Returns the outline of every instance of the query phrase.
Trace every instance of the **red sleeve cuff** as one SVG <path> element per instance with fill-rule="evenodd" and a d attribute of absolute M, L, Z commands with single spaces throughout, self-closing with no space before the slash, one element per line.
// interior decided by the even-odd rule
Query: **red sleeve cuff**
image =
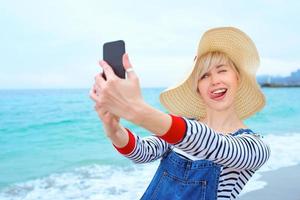
<path fill-rule="evenodd" d="M 136 141 L 135 138 L 135 137 L 131 131 L 129 129 L 125 128 L 127 131 L 129 137 L 129 141 L 128 142 L 125 146 L 120 148 L 121 147 L 118 147 L 113 144 L 113 145 L 121 154 L 126 155 L 130 153 L 134 150 Z"/>
<path fill-rule="evenodd" d="M 172 121 L 171 126 L 167 132 L 163 135 L 159 137 L 164 140 L 170 144 L 174 144 L 178 143 L 184 138 L 186 131 L 186 124 L 185 120 L 181 117 L 170 114 L 168 114 L 172 117 Z"/>

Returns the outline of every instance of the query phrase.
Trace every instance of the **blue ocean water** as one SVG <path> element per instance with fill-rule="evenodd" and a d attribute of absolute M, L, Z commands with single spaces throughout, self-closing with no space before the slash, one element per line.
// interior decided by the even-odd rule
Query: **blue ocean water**
<path fill-rule="evenodd" d="M 103 132 L 102 125 L 93 107 L 94 103 L 89 97 L 89 89 L 68 89 L 54 90 L 0 90 L 0 199 L 77 199 L 72 194 L 84 199 L 112 199 L 120 195 L 127 196 L 134 186 L 137 194 L 142 193 L 150 179 L 156 164 L 136 166 L 116 152 Z M 286 140 L 292 139 L 295 143 L 299 141 L 300 135 L 300 88 L 262 88 L 267 100 L 267 104 L 264 109 L 245 122 L 252 130 L 256 131 L 269 138 L 277 147 Z M 165 88 L 144 88 L 142 91 L 145 101 L 158 109 L 166 111 L 159 102 L 159 93 Z M 148 131 L 125 120 L 121 120 L 122 124 L 142 136 L 150 135 Z M 288 154 L 298 149 L 297 144 L 291 144 Z M 120 182 L 128 184 L 121 187 L 115 187 L 116 178 Z M 300 162 L 299 156 L 295 155 L 290 162 Z M 58 197 L 62 191 L 68 196 Z M 145 180 L 137 180 L 142 176 L 146 176 Z M 47 191 L 48 197 L 41 198 Z M 280 163 L 272 164 L 281 167 Z M 127 197 L 132 200 L 132 195 Z"/>

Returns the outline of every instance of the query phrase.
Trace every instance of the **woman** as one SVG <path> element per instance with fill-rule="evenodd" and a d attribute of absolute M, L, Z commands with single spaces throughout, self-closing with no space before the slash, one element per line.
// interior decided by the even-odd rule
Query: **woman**
<path fill-rule="evenodd" d="M 132 68 L 126 53 L 123 57 L 123 63 L 127 73 L 128 79 L 119 79 L 113 72 L 109 65 L 102 60 L 100 64 L 108 78 L 106 82 L 99 73 L 95 78 L 95 83 L 90 92 L 90 96 L 96 103 L 95 108 L 104 126 L 106 134 L 111 140 L 115 148 L 122 154 L 137 163 L 144 163 L 153 161 L 161 158 L 160 164 L 150 184 L 141 199 L 219 199 L 235 199 L 252 176 L 268 159 L 270 155 L 270 150 L 268 146 L 260 137 L 244 124 L 243 120 L 261 110 L 265 104 L 265 98 L 255 78 L 255 74 L 259 65 L 259 55 L 253 42 L 246 34 L 237 28 L 229 27 L 220 27 L 206 31 L 200 41 L 192 70 L 178 85 L 167 89 L 160 94 L 160 101 L 169 110 L 170 114 L 164 113 L 146 104 L 141 95 L 138 78 Z M 152 132 L 152 136 L 141 138 L 119 124 L 120 117 L 125 119 Z"/>

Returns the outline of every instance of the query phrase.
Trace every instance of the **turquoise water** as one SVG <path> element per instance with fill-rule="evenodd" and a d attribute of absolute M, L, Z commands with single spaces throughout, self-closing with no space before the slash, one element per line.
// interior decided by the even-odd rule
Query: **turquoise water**
<path fill-rule="evenodd" d="M 101 123 L 93 107 L 93 103 L 89 97 L 88 90 L 80 89 L 76 90 L 24 90 L 0 91 L 0 156 L 0 188 L 15 182 L 18 182 L 40 177 L 56 171 L 64 171 L 74 167 L 83 166 L 91 164 L 101 164 L 124 165 L 128 164 L 128 160 L 118 155 L 112 147 L 110 142 L 104 135 Z M 152 89 L 145 89 L 144 95 L 152 106 L 159 104 L 154 97 L 160 90 Z M 142 134 L 147 134 L 146 130 L 136 127 L 132 127 L 132 124 L 122 119 L 122 124 L 131 128 Z"/>
<path fill-rule="evenodd" d="M 299 126 L 300 118 L 300 88 L 263 88 L 263 92 L 266 97 L 266 105 L 263 110 L 255 115 L 249 119 L 245 121 L 249 127 L 250 127 L 265 134 L 277 134 L 296 133 L 300 133 L 300 124 Z"/>
<path fill-rule="evenodd" d="M 117 166 L 121 167 L 132 166 L 131 162 L 117 153 L 112 146 L 110 142 L 104 135 L 101 122 L 93 108 L 93 103 L 88 94 L 88 89 L 66 90 L 0 90 L 0 190 L 6 188 L 15 184 L 46 177 L 53 173 L 65 173 L 81 167 L 96 165 L 97 166 Z M 267 104 L 265 108 L 250 119 L 246 120 L 246 124 L 255 131 L 259 131 L 264 135 L 283 135 L 294 133 L 300 134 L 300 105 L 299 101 L 300 97 L 300 88 L 262 88 L 267 98 Z M 159 93 L 165 88 L 146 88 L 142 90 L 145 101 L 153 106 L 161 110 L 166 111 L 159 103 Z M 140 135 L 148 135 L 147 130 L 135 126 L 129 122 L 122 120 L 122 124 L 128 127 Z"/>

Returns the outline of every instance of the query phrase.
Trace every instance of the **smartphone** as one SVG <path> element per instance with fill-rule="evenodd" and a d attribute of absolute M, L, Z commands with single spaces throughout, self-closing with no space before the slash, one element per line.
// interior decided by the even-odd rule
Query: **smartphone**
<path fill-rule="evenodd" d="M 122 61 L 122 57 L 125 52 L 125 42 L 122 40 L 116 40 L 118 41 L 113 41 L 104 43 L 103 48 L 103 60 L 105 60 L 112 68 L 115 74 L 119 77 L 125 79 L 125 70 Z M 106 77 L 103 71 L 103 77 L 106 81 Z"/>

